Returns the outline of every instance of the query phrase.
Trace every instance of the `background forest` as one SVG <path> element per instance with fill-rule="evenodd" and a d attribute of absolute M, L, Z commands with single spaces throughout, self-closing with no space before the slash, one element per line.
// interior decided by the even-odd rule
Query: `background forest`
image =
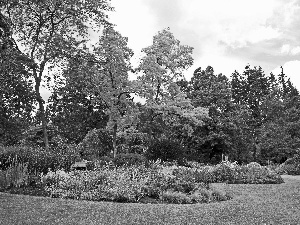
<path fill-rule="evenodd" d="M 143 55 L 137 67 L 130 65 L 134 53 L 127 45 L 128 39 L 120 34 L 109 21 L 107 13 L 113 9 L 106 0 L 75 1 L 26 1 L 12 0 L 0 2 L 0 148 L 2 152 L 38 152 L 64 160 L 75 161 L 81 158 L 92 160 L 106 157 L 115 158 L 120 154 L 124 157 L 138 157 L 142 155 L 148 159 L 161 159 L 165 161 L 196 161 L 206 163 L 219 163 L 223 155 L 227 155 L 230 161 L 245 163 L 255 161 L 265 165 L 269 162 L 281 163 L 295 154 L 300 147 L 300 97 L 299 92 L 284 73 L 283 67 L 281 74 L 266 74 L 260 66 L 246 65 L 244 71 L 233 71 L 230 77 L 220 74 L 215 74 L 211 66 L 196 69 L 190 81 L 185 79 L 186 70 L 193 65 L 193 47 L 183 45 L 174 36 L 169 28 L 160 31 L 153 36 L 153 44 L 143 49 Z M 89 45 L 91 28 L 99 33 L 99 39 L 95 45 Z M 46 103 L 41 95 L 43 84 L 53 93 Z"/>

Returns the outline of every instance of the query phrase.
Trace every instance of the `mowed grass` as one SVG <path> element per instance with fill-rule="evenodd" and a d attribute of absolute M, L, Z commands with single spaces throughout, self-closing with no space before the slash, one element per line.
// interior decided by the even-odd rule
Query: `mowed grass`
<path fill-rule="evenodd" d="M 15 224 L 73 224 L 142 224 L 219 224 L 300 224 L 300 179 L 296 179 L 289 176 L 284 176 L 285 183 L 281 184 L 258 185 L 240 184 L 220 185 L 234 195 L 234 199 L 226 202 L 204 204 L 186 205 L 156 204 L 135 204 L 104 202 L 95 202 L 57 199 L 0 193 L 0 224 L 6 225 Z"/>

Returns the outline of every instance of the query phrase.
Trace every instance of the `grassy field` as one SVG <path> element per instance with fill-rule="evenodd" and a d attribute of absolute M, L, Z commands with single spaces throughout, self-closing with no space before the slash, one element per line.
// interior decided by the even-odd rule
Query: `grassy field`
<path fill-rule="evenodd" d="M 57 199 L 0 193 L 0 224 L 6 225 L 29 224 L 90 224 L 199 224 L 300 224 L 300 179 L 296 179 L 289 176 L 284 176 L 285 183 L 281 184 L 258 185 L 238 184 L 226 185 L 225 188 L 234 195 L 234 199 L 229 201 L 218 203 L 187 205 L 137 204 L 114 203 L 108 202 L 95 202 Z"/>

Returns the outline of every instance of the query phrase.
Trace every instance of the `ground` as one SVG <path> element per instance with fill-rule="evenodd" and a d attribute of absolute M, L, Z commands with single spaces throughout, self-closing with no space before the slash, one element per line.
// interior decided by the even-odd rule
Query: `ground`
<path fill-rule="evenodd" d="M 290 176 L 284 175 L 285 184 L 262 184 L 258 185 L 250 184 L 234 184 L 224 185 L 222 186 L 234 195 L 233 200 L 218 203 L 186 205 L 146 204 L 102 202 L 95 202 L 57 199 L 0 193 L 0 224 L 6 225 L 27 224 L 116 224 L 170 224 L 174 225 L 179 224 L 300 224 L 300 176 Z"/>

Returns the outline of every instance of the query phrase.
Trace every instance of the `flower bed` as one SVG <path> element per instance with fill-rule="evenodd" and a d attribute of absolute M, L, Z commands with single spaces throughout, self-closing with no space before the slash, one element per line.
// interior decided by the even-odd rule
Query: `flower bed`
<path fill-rule="evenodd" d="M 218 188 L 212 187 L 211 183 L 225 183 L 276 184 L 283 183 L 282 177 L 269 168 L 261 166 L 256 163 L 251 163 L 243 166 L 228 162 L 223 162 L 215 166 L 206 166 L 197 164 L 193 167 L 179 166 L 175 164 L 165 164 L 158 161 L 153 162 L 148 165 L 115 166 L 111 164 L 104 165 L 96 163 L 94 170 L 65 172 L 64 170 L 50 171 L 35 180 L 36 187 L 41 195 L 62 198 L 68 198 L 82 200 L 105 201 L 128 202 L 155 203 L 172 203 L 181 204 L 204 203 L 228 200 L 232 198 L 225 190 L 219 190 Z M 11 176 L 9 183 L 13 185 L 5 188 L 8 191 L 18 193 L 22 192 L 27 193 L 34 193 L 34 188 L 30 183 L 29 177 L 24 184 L 24 181 L 20 187 L 12 187 L 20 177 L 18 173 L 14 176 Z M 27 174 L 20 170 L 22 176 Z M 45 192 L 40 191 L 43 187 Z"/>
<path fill-rule="evenodd" d="M 275 172 L 267 167 L 258 165 L 257 163 L 251 163 L 247 165 L 241 165 L 233 164 L 229 162 L 223 162 L 216 166 L 213 172 L 215 178 L 215 182 L 226 182 L 230 183 L 257 184 L 279 184 L 284 182 L 280 175 Z"/>
<path fill-rule="evenodd" d="M 232 197 L 224 192 L 211 189 L 207 183 L 197 181 L 196 170 L 178 167 L 166 167 L 159 165 L 153 165 L 148 167 L 142 166 L 120 167 L 102 167 L 92 171 L 75 171 L 67 173 L 61 170 L 47 173 L 42 179 L 46 189 L 52 197 L 67 198 L 98 201 L 136 202 L 146 202 L 145 199 L 156 200 L 155 202 L 174 203 L 179 203 L 183 204 L 192 203 L 199 203 L 228 200 Z"/>

